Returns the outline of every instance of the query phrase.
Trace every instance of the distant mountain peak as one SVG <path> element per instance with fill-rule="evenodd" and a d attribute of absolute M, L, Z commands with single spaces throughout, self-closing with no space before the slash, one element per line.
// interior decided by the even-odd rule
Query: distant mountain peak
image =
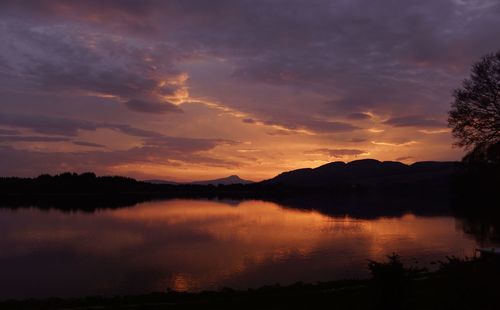
<path fill-rule="evenodd" d="M 251 181 L 240 178 L 238 175 L 230 175 L 230 176 L 222 178 L 210 180 L 199 181 L 191 182 L 191 184 L 204 185 L 216 185 L 223 184 L 221 185 L 241 184 L 245 184 L 254 183 Z"/>

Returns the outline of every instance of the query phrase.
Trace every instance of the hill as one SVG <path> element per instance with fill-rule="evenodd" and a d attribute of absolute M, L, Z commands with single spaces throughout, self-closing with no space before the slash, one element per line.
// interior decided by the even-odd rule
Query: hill
<path fill-rule="evenodd" d="M 452 181 L 456 182 L 457 176 L 464 175 L 461 179 L 467 179 L 459 162 L 419 162 L 409 165 L 398 162 L 383 162 L 371 159 L 348 162 L 334 162 L 315 168 L 307 168 L 284 172 L 271 179 L 255 183 L 233 176 L 221 179 L 175 184 L 163 181 L 138 181 L 130 178 L 111 176 L 97 176 L 93 173 L 65 173 L 57 175 L 42 175 L 36 178 L 0 178 L 0 204 L 10 205 L 57 204 L 66 204 L 65 199 L 71 200 L 71 206 L 78 204 L 93 206 L 92 200 L 108 204 L 122 205 L 144 200 L 164 198 L 215 198 L 248 199 L 285 199 L 291 197 L 306 196 L 353 195 L 364 196 L 365 194 L 390 195 L 385 197 L 415 193 L 427 196 L 437 193 L 446 193 L 450 191 Z M 463 188 L 470 188 L 470 182 L 464 182 Z"/>
<path fill-rule="evenodd" d="M 254 183 L 251 181 L 242 179 L 238 176 L 236 175 L 232 175 L 227 177 L 218 179 L 209 180 L 192 182 L 189 184 L 204 185 L 223 185 L 242 184 L 247 184 Z"/>
<path fill-rule="evenodd" d="M 358 160 L 347 163 L 338 161 L 326 164 L 316 168 L 306 168 L 284 172 L 273 178 L 260 182 L 264 186 L 286 186 L 305 188 L 321 188 L 345 186 L 351 187 L 355 186 L 372 187 L 405 185 L 405 184 L 414 186 L 418 184 L 427 186 L 434 185 L 444 185 L 448 183 L 453 173 L 458 169 L 459 163 L 455 162 L 419 162 L 409 165 L 399 162 L 386 161 L 382 162 L 374 159 L 366 159 L 362 160 Z"/>

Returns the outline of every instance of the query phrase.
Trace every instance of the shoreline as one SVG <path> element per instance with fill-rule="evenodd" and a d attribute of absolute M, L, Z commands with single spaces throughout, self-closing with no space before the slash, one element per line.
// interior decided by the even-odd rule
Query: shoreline
<path fill-rule="evenodd" d="M 431 272 L 413 267 L 404 267 L 399 261 L 398 256 L 392 255 L 387 262 L 369 262 L 372 278 L 364 279 L 341 280 L 308 284 L 300 282 L 288 286 L 268 285 L 256 289 L 236 290 L 227 287 L 217 291 L 185 292 L 170 291 L 145 294 L 116 296 L 112 297 L 92 296 L 77 298 L 60 298 L 9 300 L 0 301 L 0 309 L 198 309 L 202 307 L 217 309 L 290 309 L 317 308 L 330 304 L 336 309 L 440 309 L 446 308 L 463 309 L 489 307 L 495 304 L 495 297 L 500 287 L 496 277 L 500 274 L 500 258 L 493 257 L 465 259 L 447 258 L 447 262 L 437 262 L 439 269 Z"/>

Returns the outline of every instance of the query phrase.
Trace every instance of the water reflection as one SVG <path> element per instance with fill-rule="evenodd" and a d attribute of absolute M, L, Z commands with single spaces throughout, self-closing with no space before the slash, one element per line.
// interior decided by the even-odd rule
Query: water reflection
<path fill-rule="evenodd" d="M 327 216 L 318 212 L 288 209 L 271 202 L 251 201 L 235 203 L 195 200 L 170 200 L 143 203 L 131 208 L 99 211 L 93 214 L 44 211 L 34 209 L 0 210 L 0 299 L 33 297 L 131 294 L 165 290 L 171 288 L 178 290 L 218 289 L 225 286 L 237 288 L 254 287 L 278 282 L 284 284 L 300 281 L 311 282 L 349 277 L 361 277 L 366 275 L 366 259 L 381 259 L 386 253 L 396 252 L 407 258 L 417 259 L 423 263 L 449 255 L 471 255 L 476 245 L 475 241 L 459 230 L 453 217 L 421 217 L 407 214 L 401 217 L 370 219 L 357 219 L 346 216 Z"/>

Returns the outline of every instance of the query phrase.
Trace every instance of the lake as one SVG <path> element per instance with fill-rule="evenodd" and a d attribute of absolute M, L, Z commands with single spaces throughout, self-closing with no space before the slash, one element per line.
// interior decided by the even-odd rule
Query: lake
<path fill-rule="evenodd" d="M 404 261 L 431 268 L 430 261 L 444 260 L 447 255 L 471 256 L 478 244 L 474 236 L 464 233 L 462 221 L 446 215 L 416 215 L 410 212 L 392 216 L 374 216 L 363 218 L 346 215 L 327 215 L 318 211 L 288 208 L 273 202 L 255 201 L 166 200 L 140 203 L 131 207 L 98 210 L 94 213 L 41 210 L 36 208 L 0 209 L 0 299 L 17 298 L 73 297 L 92 295 L 115 295 L 148 293 L 170 289 L 185 291 L 213 290 L 228 287 L 242 289 L 278 283 L 285 285 L 300 281 L 311 282 L 368 277 L 367 259 L 381 260 L 388 254 L 395 252 L 402 256 Z"/>

